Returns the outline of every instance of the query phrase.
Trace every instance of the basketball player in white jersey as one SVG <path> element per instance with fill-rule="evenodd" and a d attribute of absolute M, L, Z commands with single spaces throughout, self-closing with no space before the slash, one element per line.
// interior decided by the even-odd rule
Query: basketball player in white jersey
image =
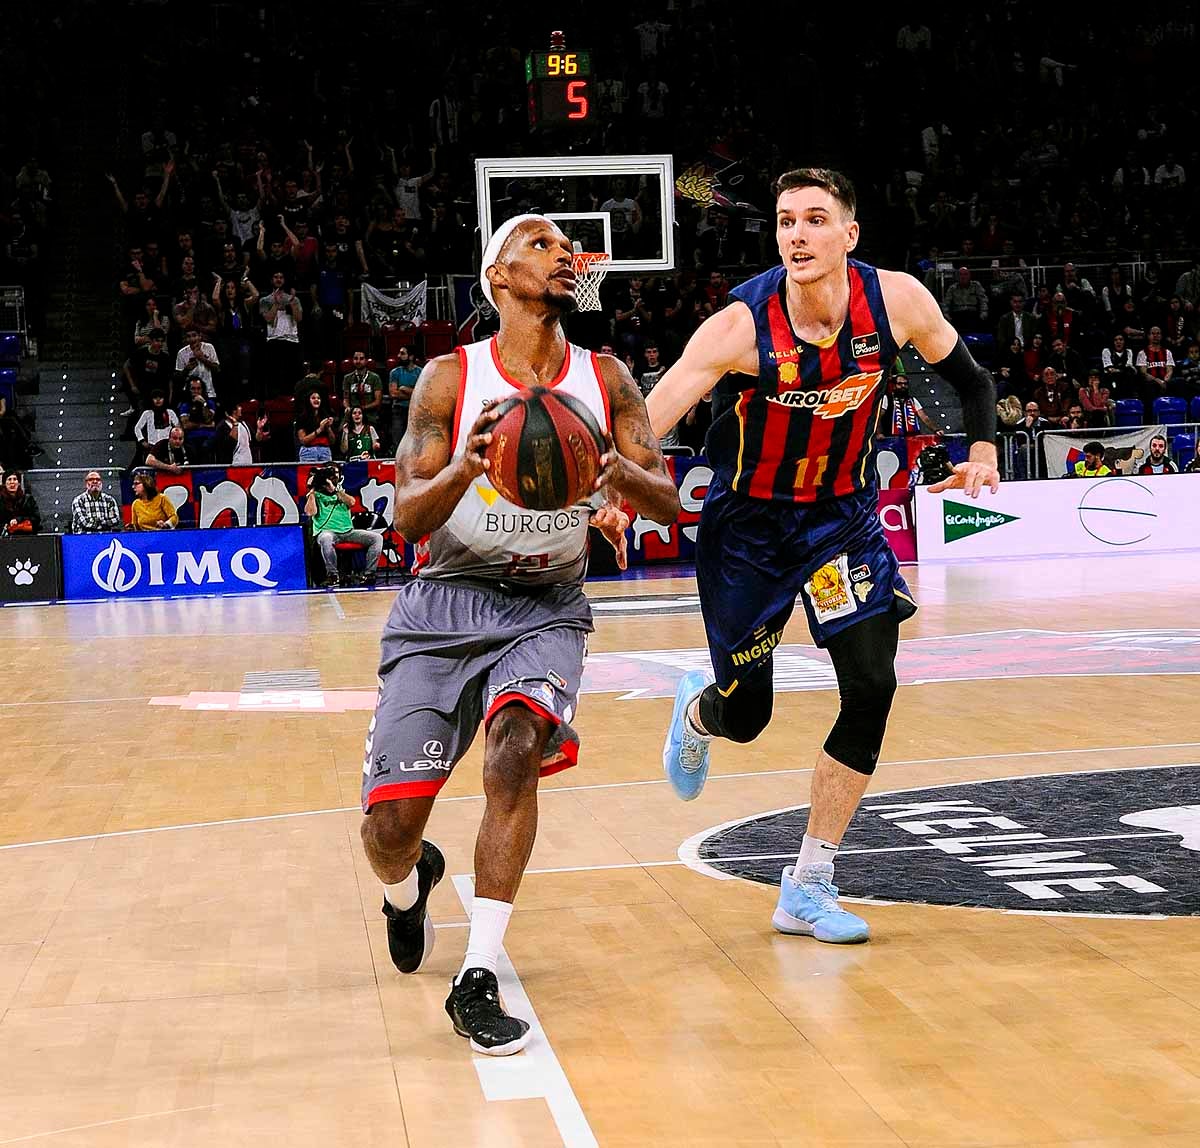
<path fill-rule="evenodd" d="M 572 727 L 591 616 L 583 591 L 589 520 L 613 543 L 623 566 L 626 516 L 618 507 L 622 499 L 650 520 L 669 524 L 681 509 L 636 384 L 620 361 L 568 344 L 560 320 L 577 306 L 571 244 L 551 220 L 524 215 L 506 223 L 492 236 L 484 256 L 480 285 L 501 316 L 498 335 L 429 362 L 415 386 L 406 436 L 398 449 L 394 525 L 408 541 L 419 542 L 418 577 L 398 593 L 382 637 L 379 698 L 367 739 L 364 767 L 362 836 L 368 860 L 383 884 L 390 954 L 400 972 L 416 972 L 432 952 L 434 933 L 426 907 L 430 891 L 444 873 L 444 857 L 422 834 L 438 791 L 471 744 L 482 720 L 485 732 L 483 781 L 486 803 L 474 853 L 475 889 L 466 956 L 445 1004 L 454 1026 L 476 1052 L 503 1056 L 520 1050 L 529 1038 L 529 1023 L 506 1014 L 500 1001 L 495 970 L 509 914 L 535 839 L 538 778 L 575 764 L 579 741 Z M 555 388 L 585 404 L 609 439 L 594 499 L 552 512 L 528 512 L 503 499 L 487 478 L 492 405 L 535 383 Z"/>

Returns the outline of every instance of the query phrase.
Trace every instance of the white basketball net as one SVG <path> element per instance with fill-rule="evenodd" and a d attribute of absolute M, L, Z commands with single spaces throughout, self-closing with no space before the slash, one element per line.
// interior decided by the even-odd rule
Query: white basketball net
<path fill-rule="evenodd" d="M 574 256 L 574 269 L 577 277 L 576 284 L 576 299 L 579 310 L 597 311 L 601 310 L 601 305 L 599 291 L 600 285 L 611 265 L 611 256 L 606 253 L 594 253 L 576 252 Z"/>

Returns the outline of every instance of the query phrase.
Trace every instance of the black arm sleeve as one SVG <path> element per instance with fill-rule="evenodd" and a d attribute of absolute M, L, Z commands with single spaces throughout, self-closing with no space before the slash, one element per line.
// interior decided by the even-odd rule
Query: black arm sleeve
<path fill-rule="evenodd" d="M 960 337 L 951 353 L 941 361 L 930 364 L 933 370 L 956 390 L 962 408 L 964 429 L 970 443 L 980 441 L 994 444 L 996 437 L 996 393 L 994 381 L 989 373 L 977 363 Z"/>

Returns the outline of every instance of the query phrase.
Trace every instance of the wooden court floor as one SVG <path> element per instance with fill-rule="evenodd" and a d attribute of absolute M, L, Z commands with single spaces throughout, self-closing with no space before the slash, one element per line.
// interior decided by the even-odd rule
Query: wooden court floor
<path fill-rule="evenodd" d="M 659 755 L 672 678 L 705 643 L 689 579 L 593 583 L 600 605 L 590 668 L 609 689 L 581 698 L 582 761 L 544 784 L 539 839 L 508 933 L 501 981 L 510 1007 L 540 1022 L 529 1051 L 503 1062 L 476 1058 L 451 1030 L 441 1005 L 465 944 L 472 844 L 481 809 L 478 743 L 445 788 L 429 828 L 449 866 L 431 902 L 439 944 L 426 972 L 402 979 L 388 962 L 379 892 L 359 849 L 357 810 L 363 742 L 388 591 L 5 609 L 0 614 L 5 686 L 0 707 L 0 1145 L 168 1148 L 256 1145 L 451 1148 L 519 1146 L 1013 1146 L 1190 1148 L 1200 1143 L 1200 918 L 1189 915 L 1053 915 L 911 902 L 940 896 L 938 878 L 904 893 L 912 852 L 886 846 L 844 860 L 860 894 L 884 901 L 861 909 L 874 928 L 871 944 L 843 949 L 772 932 L 773 888 L 680 860 L 710 828 L 806 803 L 812 758 L 837 709 L 829 688 L 780 692 L 770 730 L 751 747 L 720 746 L 704 796 L 683 805 L 662 781 Z M 923 609 L 903 633 L 918 683 L 902 687 L 872 793 L 1003 779 L 1033 787 L 1021 807 L 1053 819 L 1073 798 L 1037 798 L 1037 775 L 1109 774 L 1154 796 L 1157 778 L 1176 778 L 1167 804 L 1200 807 L 1188 770 L 1146 770 L 1199 762 L 1200 555 L 915 569 L 909 578 Z M 1167 887 L 1162 867 L 1174 864 L 1183 908 L 1196 905 L 1200 854 L 1152 827 L 1131 869 Z M 797 655 L 798 679 L 822 673 L 812 650 Z M 783 642 L 807 646 L 802 616 Z M 764 855 L 799 843 L 767 836 Z"/>

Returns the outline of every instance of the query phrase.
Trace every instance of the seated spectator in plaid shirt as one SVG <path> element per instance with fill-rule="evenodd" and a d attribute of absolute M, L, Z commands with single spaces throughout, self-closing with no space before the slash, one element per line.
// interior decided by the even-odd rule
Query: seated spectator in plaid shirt
<path fill-rule="evenodd" d="M 112 496 L 104 493 L 101 475 L 95 470 L 88 472 L 85 478 L 85 490 L 72 501 L 70 532 L 74 534 L 112 532 L 122 530 L 122 525 L 119 506 Z"/>

